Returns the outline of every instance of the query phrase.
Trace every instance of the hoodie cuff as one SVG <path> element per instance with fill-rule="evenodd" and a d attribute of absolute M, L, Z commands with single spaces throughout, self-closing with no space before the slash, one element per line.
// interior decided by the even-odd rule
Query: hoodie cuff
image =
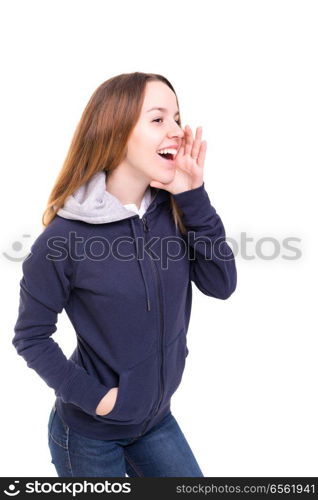
<path fill-rule="evenodd" d="M 205 182 L 201 186 L 176 194 L 172 195 L 182 212 L 182 223 L 189 228 L 198 228 L 203 226 L 207 226 L 211 227 L 211 216 L 216 216 L 216 210 L 211 204 L 208 193 L 205 189 Z M 217 218 L 215 218 L 215 222 L 217 223 Z"/>
<path fill-rule="evenodd" d="M 78 373 L 76 377 L 69 379 L 64 382 L 63 387 L 56 391 L 56 395 L 62 396 L 63 401 L 77 405 L 89 414 L 96 416 L 96 408 L 101 400 L 111 388 L 103 385 L 91 375 L 84 373 Z"/>

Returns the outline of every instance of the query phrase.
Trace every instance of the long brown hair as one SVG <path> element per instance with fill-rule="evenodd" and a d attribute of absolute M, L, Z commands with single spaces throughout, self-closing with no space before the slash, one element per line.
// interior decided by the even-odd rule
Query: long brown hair
<path fill-rule="evenodd" d="M 141 111 L 146 85 L 150 81 L 160 81 L 166 84 L 176 94 L 171 83 L 162 75 L 150 73 L 134 72 L 135 73 L 120 74 L 105 81 L 94 91 L 83 112 L 72 139 L 67 155 L 48 199 L 47 206 L 42 216 L 43 230 L 53 220 L 57 212 L 64 204 L 66 198 L 87 181 L 98 171 L 111 171 L 124 160 L 126 153 L 126 146 L 129 136 L 138 120 Z M 181 219 L 182 213 L 170 192 L 170 207 L 175 224 L 182 234 L 186 234 L 186 229 Z M 181 115 L 178 124 L 181 126 Z"/>

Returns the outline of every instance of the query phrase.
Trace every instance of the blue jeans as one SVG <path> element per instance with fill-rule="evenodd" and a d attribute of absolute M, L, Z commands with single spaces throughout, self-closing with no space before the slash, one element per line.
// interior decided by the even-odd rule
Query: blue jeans
<path fill-rule="evenodd" d="M 160 422 L 131 444 L 129 444 L 134 438 L 128 438 L 109 440 L 100 440 L 88 438 L 78 434 L 68 427 L 58 414 L 54 405 L 49 416 L 48 429 L 48 443 L 53 463 L 59 477 L 125 477 L 126 473 L 130 477 L 204 477 L 185 437 L 171 412 L 163 418 Z"/>

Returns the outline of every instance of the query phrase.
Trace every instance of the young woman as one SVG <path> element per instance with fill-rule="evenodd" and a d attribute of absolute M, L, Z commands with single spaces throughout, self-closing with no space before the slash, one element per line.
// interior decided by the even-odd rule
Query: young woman
<path fill-rule="evenodd" d="M 190 126 L 182 128 L 177 97 L 171 83 L 161 75 L 136 72 L 113 77 L 100 85 L 89 100 L 76 130 L 66 159 L 49 198 L 42 220 L 44 228 L 33 244 L 22 266 L 23 276 L 20 282 L 20 303 L 13 344 L 17 351 L 55 392 L 56 399 L 49 417 L 48 441 L 53 463 L 59 476 L 118 477 L 130 476 L 159 477 L 195 477 L 203 475 L 187 441 L 171 411 L 170 399 L 180 384 L 188 352 L 186 337 L 190 318 L 192 294 L 191 281 L 204 295 L 225 300 L 235 291 L 237 277 L 233 253 L 227 244 L 223 223 L 211 204 L 202 179 L 207 142 L 202 140 L 202 127 L 198 128 L 194 138 Z M 68 360 L 51 336 L 56 330 L 57 316 L 64 308 L 76 332 L 77 346 Z"/>

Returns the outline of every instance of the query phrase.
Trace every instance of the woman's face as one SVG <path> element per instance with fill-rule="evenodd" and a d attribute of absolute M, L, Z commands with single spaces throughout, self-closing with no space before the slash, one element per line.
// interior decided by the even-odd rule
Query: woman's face
<path fill-rule="evenodd" d="M 131 134 L 127 143 L 127 154 L 124 162 L 145 176 L 148 183 L 154 180 L 164 183 L 169 183 L 174 178 L 175 172 L 175 167 L 173 161 L 169 161 L 160 156 L 157 151 L 163 148 L 175 147 L 175 155 L 181 146 L 181 140 L 184 135 L 182 128 L 178 125 L 179 118 L 176 97 L 173 91 L 165 84 L 159 81 L 152 81 L 147 83 L 144 100 L 140 116 Z M 163 110 L 153 109 L 158 107 L 163 108 Z"/>

